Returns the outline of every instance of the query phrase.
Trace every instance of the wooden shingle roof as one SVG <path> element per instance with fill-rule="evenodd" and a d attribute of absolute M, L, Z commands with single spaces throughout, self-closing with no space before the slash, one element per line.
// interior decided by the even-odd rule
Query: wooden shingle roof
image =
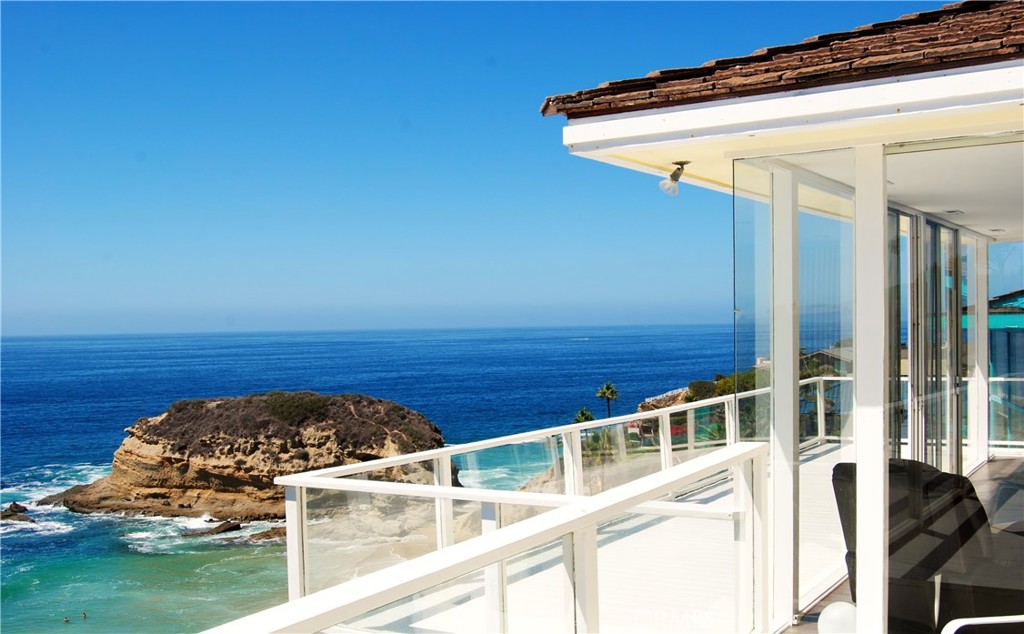
<path fill-rule="evenodd" d="M 540 109 L 544 116 L 563 114 L 569 119 L 711 101 L 721 99 L 789 91 L 1024 58 L 1024 4 L 1021 0 L 1001 1 L 974 0 L 945 6 L 938 10 L 906 15 L 894 20 L 862 26 L 851 31 L 814 36 L 800 43 L 762 49 L 743 57 L 715 60 L 698 67 L 654 71 L 645 77 L 608 82 L 595 88 L 549 97 Z"/>

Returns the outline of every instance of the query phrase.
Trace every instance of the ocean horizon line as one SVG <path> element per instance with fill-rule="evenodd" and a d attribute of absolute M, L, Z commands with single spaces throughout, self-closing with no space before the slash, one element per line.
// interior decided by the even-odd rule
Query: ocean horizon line
<path fill-rule="evenodd" d="M 219 331 L 211 330 L 135 332 L 85 333 L 23 334 L 8 335 L 0 332 L 0 341 L 29 340 L 60 340 L 83 339 L 124 338 L 195 337 L 218 337 L 276 335 L 313 335 L 336 334 L 457 332 L 532 331 L 544 331 L 594 329 L 624 329 L 733 326 L 733 321 L 715 322 L 690 322 L 638 324 L 519 325 L 471 326 L 373 327 L 359 328 L 270 330 L 264 329 Z"/>

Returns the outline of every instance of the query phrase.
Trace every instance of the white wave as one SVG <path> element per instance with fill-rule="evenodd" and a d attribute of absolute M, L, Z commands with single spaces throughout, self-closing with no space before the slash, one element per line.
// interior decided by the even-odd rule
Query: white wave
<path fill-rule="evenodd" d="M 504 468 L 486 469 L 482 470 L 472 469 L 461 469 L 458 473 L 459 481 L 465 486 L 471 488 L 488 488 L 487 483 L 493 483 L 497 476 L 508 476 L 509 470 Z"/>
<path fill-rule="evenodd" d="M 32 506 L 42 498 L 59 493 L 73 486 L 90 483 L 109 474 L 111 469 L 109 464 L 91 464 L 84 463 L 68 465 L 42 465 L 4 475 L 4 485 L 0 493 L 0 500 L 5 505 L 13 501 Z"/>
<path fill-rule="evenodd" d="M 21 522 L 13 521 L 5 521 L 0 524 L 0 535 L 7 536 L 22 534 L 47 535 L 55 535 L 70 532 L 74 530 L 74 526 L 65 523 L 54 521 Z"/>

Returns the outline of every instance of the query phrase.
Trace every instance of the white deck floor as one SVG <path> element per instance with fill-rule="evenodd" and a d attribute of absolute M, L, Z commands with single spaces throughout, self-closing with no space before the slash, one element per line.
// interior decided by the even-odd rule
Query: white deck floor
<path fill-rule="evenodd" d="M 600 627 L 603 632 L 733 632 L 737 626 L 738 550 L 731 521 L 705 518 L 625 515 L 600 527 L 598 537 L 598 585 L 600 596 Z M 838 444 L 826 444 L 802 453 L 800 481 L 801 537 L 800 557 L 801 595 L 808 602 L 818 598 L 846 573 L 842 560 L 845 550 L 831 485 L 831 470 L 842 454 Z M 487 572 L 481 570 L 326 631 L 333 633 L 360 631 L 429 632 L 480 632 L 496 630 L 493 620 L 488 621 L 488 607 L 496 604 L 486 594 Z M 562 550 L 560 541 L 506 562 L 508 601 L 505 611 L 509 632 L 543 632 L 570 631 L 567 583 L 562 563 Z M 724 482 L 685 497 L 686 502 L 716 509 L 732 508 L 731 482 Z"/>

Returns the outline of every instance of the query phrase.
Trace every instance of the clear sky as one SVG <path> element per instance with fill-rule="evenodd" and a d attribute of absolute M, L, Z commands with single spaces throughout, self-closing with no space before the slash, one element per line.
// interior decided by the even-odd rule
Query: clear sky
<path fill-rule="evenodd" d="M 939 6 L 936 2 L 826 3 L 4 3 L 2 9 L 2 324 L 4 335 L 31 334 L 724 322 L 731 318 L 731 199 L 686 186 L 677 199 L 660 194 L 655 178 L 572 157 L 561 144 L 562 117 L 540 117 L 543 98 L 663 68 L 689 66 Z"/>

